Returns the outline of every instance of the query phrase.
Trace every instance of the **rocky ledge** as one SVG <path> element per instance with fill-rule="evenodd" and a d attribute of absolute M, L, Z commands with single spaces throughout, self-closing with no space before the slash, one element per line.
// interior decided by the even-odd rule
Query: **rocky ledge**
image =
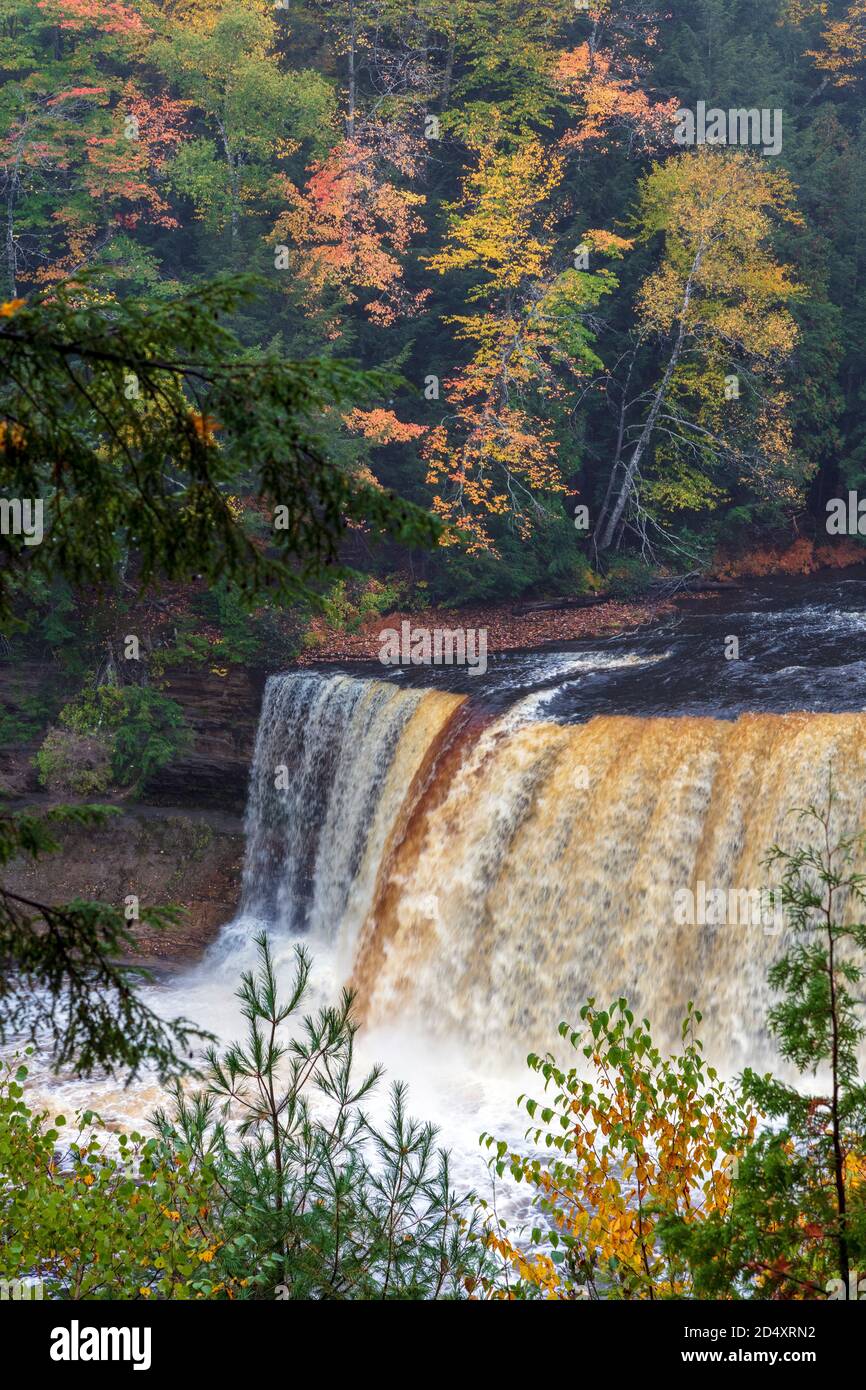
<path fill-rule="evenodd" d="M 143 956 L 181 961 L 196 957 L 234 914 L 239 898 L 244 846 L 243 817 L 265 672 L 235 668 L 224 675 L 199 668 L 173 669 L 163 688 L 182 706 L 195 740 L 188 751 L 154 775 L 136 798 L 120 793 L 93 796 L 86 799 L 115 805 L 118 813 L 96 829 L 58 829 L 59 852 L 33 861 L 17 860 L 4 870 L 4 884 L 12 891 L 42 902 L 59 903 L 81 897 L 122 905 L 127 897 L 135 894 L 142 907 L 172 904 L 185 908 L 183 922 L 162 934 L 143 928 L 137 931 Z M 0 747 L 0 784 L 7 810 L 42 809 L 68 797 L 48 797 L 39 784 L 33 760 L 41 739 Z M 0 666 L 0 706 L 13 714 L 25 708 L 28 698 L 58 679 L 49 662 Z"/>
<path fill-rule="evenodd" d="M 57 833 L 61 852 L 32 861 L 17 859 L 4 871 L 4 884 L 9 890 L 35 900 L 56 904 L 80 897 L 123 906 L 130 894 L 138 898 L 140 907 L 175 905 L 185 908 L 182 921 L 162 933 L 131 924 L 143 956 L 178 961 L 194 959 L 217 934 L 220 927 L 235 914 L 240 887 L 244 845 L 242 818 L 223 813 L 193 812 L 187 809 L 138 806 L 121 808 L 100 827 L 66 827 Z M 30 801 L 27 809 L 43 807 L 49 803 Z"/>

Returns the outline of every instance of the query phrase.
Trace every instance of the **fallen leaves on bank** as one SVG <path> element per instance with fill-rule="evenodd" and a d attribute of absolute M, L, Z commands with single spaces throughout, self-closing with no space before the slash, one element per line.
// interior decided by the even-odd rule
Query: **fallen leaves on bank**
<path fill-rule="evenodd" d="M 611 635 L 647 624 L 672 611 L 670 602 L 629 602 L 612 600 L 592 607 L 554 609 L 532 612 L 516 613 L 510 605 L 454 609 L 434 608 L 413 612 L 398 612 L 370 619 L 354 632 L 330 630 L 322 619 L 314 619 L 309 629 L 316 641 L 298 656 L 299 664 L 312 664 L 324 661 L 379 659 L 382 631 L 399 630 L 404 620 L 414 629 L 486 629 L 488 651 L 502 651 Z"/>

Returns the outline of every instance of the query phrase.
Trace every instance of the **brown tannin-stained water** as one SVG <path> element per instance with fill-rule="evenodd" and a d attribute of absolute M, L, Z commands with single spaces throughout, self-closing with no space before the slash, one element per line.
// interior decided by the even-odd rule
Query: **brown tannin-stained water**
<path fill-rule="evenodd" d="M 622 993 L 652 1023 L 658 1044 L 674 1048 L 688 1001 L 701 1008 L 707 1057 L 725 1071 L 776 1063 L 766 1030 L 767 968 L 784 948 L 787 934 L 779 915 L 754 908 L 771 883 L 761 861 L 774 842 L 791 848 L 803 834 L 790 808 L 825 802 L 831 765 L 841 834 L 866 830 L 866 581 L 758 586 L 685 611 L 658 630 L 600 642 L 492 657 L 487 675 L 471 677 L 464 671 L 333 667 L 275 675 L 267 682 L 250 782 L 246 859 L 240 912 L 198 966 L 150 993 L 161 1012 L 181 1012 L 226 1038 L 238 1032 L 237 981 L 253 961 L 252 936 L 264 926 L 272 937 L 279 968 L 289 971 L 293 944 L 302 939 L 315 957 L 315 992 L 323 999 L 349 980 L 358 991 L 364 1061 L 379 1059 L 410 1083 L 411 1110 L 440 1122 L 467 1178 L 478 1179 L 477 1135 L 522 1128 L 513 1105 L 526 1052 L 557 1050 L 559 1021 L 574 1022 L 588 995 L 606 1002 Z M 44 1079 L 53 1100 L 93 1105 L 114 1122 L 153 1109 L 154 1086 L 133 1088 Z M 739 640 L 739 660 L 725 660 L 726 639 Z"/>

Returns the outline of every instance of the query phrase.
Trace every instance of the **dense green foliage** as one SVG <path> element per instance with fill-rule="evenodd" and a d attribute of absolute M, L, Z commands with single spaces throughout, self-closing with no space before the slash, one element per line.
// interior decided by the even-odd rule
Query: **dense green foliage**
<path fill-rule="evenodd" d="M 75 290 L 65 286 L 13 313 L 0 333 L 0 370 L 8 383 L 3 430 L 3 482 L 11 497 L 41 499 L 45 537 L 36 544 L 3 528 L 0 604 L 7 614 L 18 585 L 40 576 L 100 585 L 128 567 L 133 550 L 137 583 L 145 587 L 156 577 L 223 576 L 249 596 L 271 589 L 282 599 L 305 593 L 305 581 L 337 558 L 337 542 L 348 521 L 365 519 L 375 528 L 432 537 L 433 523 L 366 483 L 357 483 L 330 463 L 312 429 L 311 418 L 366 380 L 341 363 L 290 363 L 271 350 L 244 361 L 239 340 L 215 319 L 238 305 L 244 282 L 218 283 L 165 301 L 122 300 L 108 309 L 91 282 Z M 272 544 L 255 545 L 228 490 L 242 479 L 273 512 Z"/>
<path fill-rule="evenodd" d="M 31 1110 L 25 1098 L 28 1067 L 23 1063 L 0 1074 L 0 1170 L 3 1174 L 0 1232 L 0 1277 L 5 1280 L 41 1280 L 45 1298 L 86 1299 L 192 1298 L 213 1285 L 206 1277 L 212 1255 L 205 1223 L 212 1183 L 211 1170 L 191 1167 L 188 1157 L 177 1152 L 167 1161 L 156 1136 L 119 1134 L 116 1147 L 98 1132 L 98 1117 L 87 1112 L 71 1125 L 63 1115 L 53 1116 Z"/>
<path fill-rule="evenodd" d="M 389 506 L 375 482 L 463 527 L 463 540 L 412 560 L 412 574 L 447 601 L 586 587 L 589 559 L 607 570 L 611 546 L 678 567 L 705 564 L 717 546 L 824 533 L 825 498 L 863 481 L 862 266 L 861 7 L 856 0 L 761 5 L 721 0 L 459 3 L 442 0 L 289 0 L 275 8 L 256 0 L 47 1 L 37 6 L 4 0 L 0 28 L 4 89 L 0 117 L 8 306 L 1 353 L 18 386 L 6 412 L 4 451 L 20 493 L 54 498 L 53 541 L 26 554 L 28 571 L 54 568 L 87 513 L 87 563 L 76 557 L 79 581 L 116 568 L 187 576 L 217 552 L 244 588 L 299 592 L 289 556 L 334 560 L 334 541 L 354 566 L 381 577 L 407 565 L 406 549 L 370 552 L 361 516 L 412 545 L 432 537 L 419 518 Z M 676 109 L 782 113 L 779 144 L 685 148 L 674 139 Z M 249 543 L 252 532 L 302 477 L 325 511 L 295 512 L 266 548 Z M 133 457 L 146 504 L 123 466 L 115 489 L 97 505 L 98 446 L 104 432 Z M 256 274 L 259 292 L 244 300 L 210 283 L 221 272 Z M 65 460 L 48 487 L 38 459 Z M 713 218 L 713 187 L 730 213 Z M 107 336 L 99 366 L 92 354 L 99 332 Z M 225 494 L 242 499 L 234 518 Z"/>
<path fill-rule="evenodd" d="M 225 1052 L 211 1051 L 201 1090 L 176 1089 L 171 1108 L 155 1116 L 156 1137 L 121 1134 L 116 1149 L 97 1137 L 99 1116 L 81 1115 L 74 1139 L 64 1133 L 65 1118 L 32 1113 L 24 1098 L 25 1066 L 0 1077 L 0 1170 L 5 1175 L 0 1202 L 0 1278 L 42 1277 L 50 1297 L 73 1298 L 433 1299 L 465 1298 L 489 1264 L 468 1199 L 453 1192 L 447 1154 L 436 1148 L 436 1130 L 407 1116 L 405 1086 L 393 1085 L 388 1119 L 379 1127 L 364 1112 L 380 1079 L 380 1068 L 359 1076 L 354 1060 L 355 1026 L 350 995 L 304 1019 L 294 1037 L 286 1029 L 306 999 L 310 962 L 303 950 L 297 951 L 295 976 L 286 998 L 280 998 L 266 939 L 260 940 L 258 970 L 243 977 L 240 992 L 248 1035 Z"/>
<path fill-rule="evenodd" d="M 70 745 L 60 742 L 63 734 L 89 737 L 103 748 L 113 782 L 121 786 L 138 784 L 174 758 L 191 740 L 182 709 L 177 702 L 151 687 L 103 685 L 95 688 L 86 689 L 60 711 L 59 720 L 64 729 L 50 732 L 35 759 L 44 783 L 51 789 L 77 791 L 81 794 L 104 790 L 108 780 L 77 786 L 61 780 L 58 762 Z"/>

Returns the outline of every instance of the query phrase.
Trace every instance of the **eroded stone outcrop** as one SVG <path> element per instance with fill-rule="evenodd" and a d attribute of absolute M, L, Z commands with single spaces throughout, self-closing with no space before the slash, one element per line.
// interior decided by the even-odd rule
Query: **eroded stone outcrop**
<path fill-rule="evenodd" d="M 114 805 L 118 813 L 97 829 L 63 828 L 56 833 L 62 849 L 35 862 L 19 860 L 6 868 L 3 881 L 10 890 L 39 901 L 58 903 L 82 896 L 119 905 L 134 894 L 143 906 L 174 904 L 186 909 L 182 923 L 162 933 L 136 928 L 144 956 L 183 960 L 196 956 L 234 914 L 239 896 L 244 847 L 243 813 L 265 672 L 234 668 L 224 675 L 193 667 L 172 669 L 162 688 L 181 705 L 194 739 L 189 749 L 151 777 L 137 796 L 118 790 L 86 799 Z M 63 798 L 48 796 L 40 786 L 33 759 L 44 734 L 0 746 L 0 789 L 10 810 L 45 809 Z M 0 665 L 0 704 L 7 715 L 23 717 L 38 693 L 57 678 L 50 664 L 30 662 Z"/>

